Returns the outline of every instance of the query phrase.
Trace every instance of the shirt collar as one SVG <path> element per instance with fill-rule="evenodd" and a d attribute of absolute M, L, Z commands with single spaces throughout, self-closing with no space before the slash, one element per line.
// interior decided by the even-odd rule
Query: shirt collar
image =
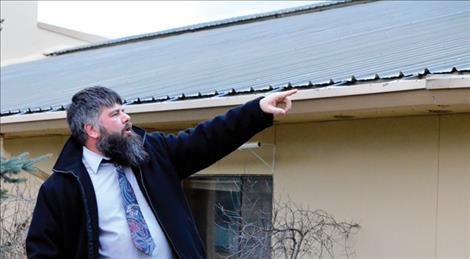
<path fill-rule="evenodd" d="M 96 174 L 100 165 L 102 160 L 105 159 L 109 160 L 109 158 L 98 154 L 90 150 L 84 146 L 83 147 L 83 158 L 92 171 L 92 172 Z"/>

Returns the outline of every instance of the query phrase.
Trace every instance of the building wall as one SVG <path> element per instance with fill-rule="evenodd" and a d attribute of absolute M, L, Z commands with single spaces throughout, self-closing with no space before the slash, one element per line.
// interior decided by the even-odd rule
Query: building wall
<path fill-rule="evenodd" d="M 443 117 L 440 124 L 439 159 L 438 170 L 439 174 L 437 191 L 438 193 L 438 199 L 436 204 L 437 226 L 436 232 L 437 240 L 437 256 L 440 258 L 470 258 L 470 116 L 450 116 L 448 117 Z"/>
<path fill-rule="evenodd" d="M 470 179 L 470 114 L 445 116 L 395 118 L 343 121 L 290 125 L 281 125 L 276 128 L 276 136 L 278 167 L 274 176 L 275 195 L 288 195 L 294 200 L 315 209 L 323 209 L 335 215 L 339 219 L 357 221 L 362 227 L 355 241 L 355 245 L 358 258 L 436 258 L 469 258 L 469 237 L 470 215 L 469 211 Z"/>
<path fill-rule="evenodd" d="M 274 198 L 289 196 L 293 201 L 311 209 L 323 209 L 334 215 L 337 219 L 358 222 L 362 227 L 352 242 L 357 258 L 470 258 L 470 114 L 456 115 L 424 116 L 336 121 L 277 125 L 255 136 L 252 140 L 275 144 Z M 259 174 L 270 174 L 272 170 L 250 152 L 254 151 L 268 163 L 272 162 L 272 146 L 266 145 L 259 149 L 237 151 L 200 174 L 238 173 Z M 19 139 L 4 139 L 4 146 L 7 152 L 14 154 L 27 150 L 34 156 L 49 153 L 54 154 L 51 159 L 38 165 L 42 169 L 49 172 L 67 136 L 51 136 Z"/>
<path fill-rule="evenodd" d="M 4 152 L 2 149 L 2 155 L 5 155 L 6 157 L 15 156 L 21 153 L 26 152 L 30 153 L 30 158 L 32 158 L 47 154 L 51 154 L 51 158 L 40 162 L 36 165 L 38 168 L 46 172 L 50 172 L 64 144 L 68 137 L 69 136 L 44 136 L 21 138 L 16 138 L 12 139 L 6 138 L 3 140 L 3 144 Z"/>
<path fill-rule="evenodd" d="M 73 47 L 90 43 L 90 42 L 67 36 L 39 28 L 37 24 L 37 19 L 38 1 L 1 1 L 1 18 L 5 19 L 2 25 L 1 36 L 1 65 L 3 66 L 11 64 L 24 62 L 44 58 L 44 53 L 49 51 Z"/>

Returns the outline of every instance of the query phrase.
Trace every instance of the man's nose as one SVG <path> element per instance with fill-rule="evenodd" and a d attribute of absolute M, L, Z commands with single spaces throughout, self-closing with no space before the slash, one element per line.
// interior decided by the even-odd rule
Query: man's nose
<path fill-rule="evenodd" d="M 128 123 L 129 122 L 131 117 L 127 113 L 123 112 L 123 123 Z"/>

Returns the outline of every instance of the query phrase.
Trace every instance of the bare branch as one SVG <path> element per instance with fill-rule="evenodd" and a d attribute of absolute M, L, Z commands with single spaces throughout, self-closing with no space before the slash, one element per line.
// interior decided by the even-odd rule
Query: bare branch
<path fill-rule="evenodd" d="M 267 213 L 260 210 L 255 210 L 257 201 L 249 201 L 252 203 L 237 211 L 230 211 L 224 208 L 220 204 L 216 207 L 224 216 L 226 225 L 225 229 L 239 231 L 237 234 L 239 243 L 238 249 L 227 258 L 253 258 L 259 255 L 259 251 L 270 251 L 271 258 L 288 258 L 290 259 L 304 257 L 313 258 L 325 258 L 323 257 L 333 258 L 340 256 L 349 258 L 354 256 L 353 250 L 349 243 L 350 238 L 361 228 L 357 223 L 339 222 L 331 215 L 323 210 L 311 210 L 305 209 L 289 199 L 287 201 L 281 202 L 274 202 L 274 207 L 272 213 Z"/>

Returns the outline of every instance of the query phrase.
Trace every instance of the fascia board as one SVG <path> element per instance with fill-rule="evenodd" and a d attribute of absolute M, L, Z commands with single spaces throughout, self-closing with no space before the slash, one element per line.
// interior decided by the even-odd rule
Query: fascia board
<path fill-rule="evenodd" d="M 425 80 L 399 80 L 387 82 L 346 86 L 336 86 L 321 88 L 302 90 L 292 97 L 293 101 L 335 97 L 359 95 L 414 90 L 425 89 Z M 239 105 L 258 97 L 264 96 L 266 94 L 251 94 L 249 95 L 239 95 L 227 97 L 216 97 L 200 99 L 180 101 L 153 103 L 134 105 L 125 105 L 124 107 L 127 113 L 131 114 L 170 111 L 198 109 L 223 107 Z M 49 112 L 30 114 L 23 114 L 0 117 L 1 124 L 7 124 L 25 122 L 45 121 L 49 120 L 66 119 L 66 111 L 59 111 L 57 112 Z"/>
<path fill-rule="evenodd" d="M 470 105 L 470 76 L 461 76 L 450 78 L 410 79 L 405 79 L 386 82 L 329 87 L 302 90 L 292 97 L 292 101 L 302 103 L 306 101 L 315 103 L 320 106 L 326 100 L 353 100 L 350 98 L 361 98 L 374 95 L 387 96 L 387 93 L 402 94 L 406 100 L 406 91 L 416 93 L 416 91 L 427 92 L 454 90 L 459 91 L 460 98 L 458 104 Z M 189 112 L 207 113 L 203 111 L 223 110 L 229 107 L 237 106 L 255 98 L 266 95 L 264 94 L 251 94 L 249 95 L 239 95 L 228 97 L 216 97 L 181 101 L 153 103 L 134 105 L 124 105 L 125 111 L 131 115 L 147 116 L 145 114 L 166 114 L 159 123 L 165 123 L 165 117 L 168 124 L 175 121 L 174 117 Z M 0 134 L 15 132 L 16 125 L 23 125 L 32 129 L 35 127 L 27 124 L 31 124 L 39 125 L 40 130 L 47 130 L 48 122 L 53 128 L 60 127 L 66 128 L 65 120 L 66 116 L 66 111 L 61 111 L 57 112 L 47 112 L 41 113 L 16 115 L 0 117 L 1 128 Z M 409 100 L 405 102 L 401 102 L 394 97 L 388 102 L 394 102 L 386 104 L 389 107 L 397 107 L 409 105 L 436 105 L 439 103 L 431 98 L 421 98 L 418 100 Z M 352 102 L 348 101 L 342 105 L 342 110 L 347 110 L 348 102 L 351 110 L 357 109 Z M 384 102 L 372 102 L 367 105 L 376 105 L 378 111 L 386 106 Z M 325 111 L 329 109 L 335 111 L 330 105 L 319 110 Z M 187 116 L 183 116 L 179 122 L 187 119 Z M 370 109 L 375 107 L 366 107 Z"/>

